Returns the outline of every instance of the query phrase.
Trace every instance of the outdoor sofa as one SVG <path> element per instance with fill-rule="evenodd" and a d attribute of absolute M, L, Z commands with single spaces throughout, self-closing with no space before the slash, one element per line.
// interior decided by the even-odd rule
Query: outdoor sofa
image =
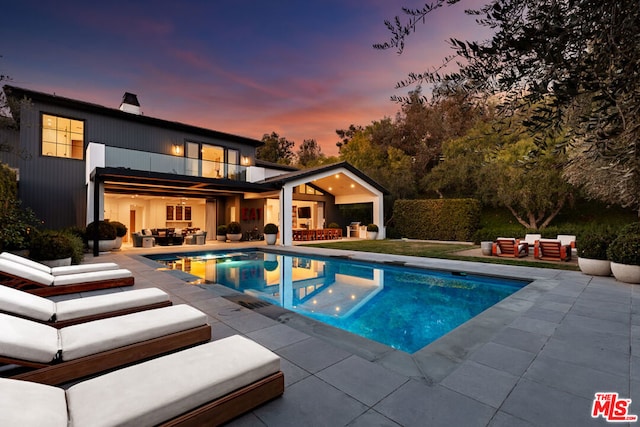
<path fill-rule="evenodd" d="M 47 324 L 59 328 L 75 324 L 152 309 L 168 306 L 172 304 L 168 294 L 157 288 L 151 288 L 112 293 L 72 299 L 55 302 L 50 299 L 5 286 L 0 285 L 0 312 Z"/>
<path fill-rule="evenodd" d="M 58 329 L 54 327 L 19 317 L 0 313 L 0 363 L 16 365 L 25 369 L 5 369 L 2 376 L 54 385 L 64 383 L 189 346 L 209 341 L 211 337 L 211 330 L 204 313 L 188 305 L 174 305 L 166 307 L 92 321 Z"/>
<path fill-rule="evenodd" d="M 124 425 L 138 426 L 169 425 L 213 426 L 222 424 L 284 393 L 284 376 L 280 369 L 280 358 L 272 352 L 247 338 L 236 335 L 114 371 L 76 384 L 67 389 L 16 380 L 0 379 L 0 425 L 28 427 L 46 425 L 52 427 L 94 427 Z"/>

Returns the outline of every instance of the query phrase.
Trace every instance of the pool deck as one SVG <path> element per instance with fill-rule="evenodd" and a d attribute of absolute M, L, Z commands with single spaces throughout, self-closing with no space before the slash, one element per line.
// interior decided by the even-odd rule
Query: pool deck
<path fill-rule="evenodd" d="M 598 392 L 617 392 L 620 398 L 630 398 L 629 414 L 640 414 L 640 334 L 639 295 L 636 286 L 618 282 L 612 277 L 593 277 L 570 271 L 390 255 L 297 246 L 291 248 L 295 253 L 347 257 L 358 260 L 398 263 L 411 266 L 531 279 L 532 283 L 430 345 L 411 355 L 322 325 L 274 307 L 248 309 L 231 301 L 239 294 L 220 285 L 189 285 L 183 272 L 157 270 L 157 264 L 140 255 L 148 253 L 261 247 L 261 242 L 159 248 L 155 249 L 129 248 L 94 258 L 87 254 L 85 262 L 115 262 L 135 273 L 135 288 L 158 287 L 169 293 L 175 303 L 187 303 L 205 312 L 209 317 L 214 340 L 236 334 L 245 335 L 281 356 L 286 388 L 284 395 L 231 422 L 230 426 L 543 426 L 610 425 L 601 417 L 594 420 L 591 416 L 594 394 Z"/>

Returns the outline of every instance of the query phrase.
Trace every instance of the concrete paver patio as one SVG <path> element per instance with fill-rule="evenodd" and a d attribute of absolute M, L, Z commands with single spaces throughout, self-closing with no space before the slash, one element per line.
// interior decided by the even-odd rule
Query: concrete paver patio
<path fill-rule="evenodd" d="M 590 416 L 595 392 L 617 392 L 621 398 L 633 399 L 628 412 L 640 415 L 640 325 L 638 292 L 634 285 L 623 284 L 610 277 L 593 277 L 570 271 L 376 254 L 298 246 L 289 250 L 302 254 L 347 255 L 356 260 L 405 263 L 412 266 L 530 279 L 532 283 L 437 341 L 411 355 L 316 323 L 295 314 L 269 308 L 251 310 L 232 302 L 235 292 L 220 285 L 189 285 L 175 272 L 158 270 L 156 264 L 143 256 L 143 249 L 133 248 L 96 257 L 87 256 L 85 262 L 113 261 L 134 272 L 137 288 L 158 287 L 170 293 L 174 302 L 191 304 L 209 315 L 214 340 L 235 334 L 245 335 L 280 355 L 286 384 L 284 395 L 231 422 L 232 426 L 575 426 L 609 424 L 601 417 L 595 419 Z M 185 246 L 161 249 L 172 252 L 193 249 Z M 231 245 L 206 245 L 212 249 L 230 249 Z"/>

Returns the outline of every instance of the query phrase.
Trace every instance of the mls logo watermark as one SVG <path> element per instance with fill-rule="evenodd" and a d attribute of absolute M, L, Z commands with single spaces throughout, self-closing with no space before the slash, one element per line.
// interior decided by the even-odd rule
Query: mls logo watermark
<path fill-rule="evenodd" d="M 605 392 L 603 393 L 595 393 L 595 397 L 593 403 L 591 416 L 594 418 L 603 417 L 608 422 L 636 422 L 639 416 L 633 415 L 628 413 L 632 399 L 624 399 L 619 397 L 617 392 Z"/>

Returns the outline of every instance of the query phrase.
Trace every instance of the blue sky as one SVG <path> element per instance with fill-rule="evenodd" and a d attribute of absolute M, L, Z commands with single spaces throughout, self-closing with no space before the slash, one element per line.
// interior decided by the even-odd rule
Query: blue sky
<path fill-rule="evenodd" d="M 445 41 L 452 37 L 474 38 L 483 33 L 462 10 L 484 3 L 477 0 L 463 0 L 462 5 L 440 10 L 412 36 L 404 54 L 374 50 L 371 44 L 387 40 L 389 35 L 383 21 L 401 13 L 401 7 L 420 8 L 425 1 L 405 0 L 341 0 L 304 1 L 284 0 L 262 1 L 235 0 L 145 1 L 112 1 L 106 2 L 21 0 L 3 6 L 0 18 L 0 73 L 12 76 L 14 85 L 117 108 L 125 91 L 138 94 L 143 114 L 258 139 L 265 133 L 275 131 L 299 145 L 304 139 L 315 138 L 326 155 L 337 154 L 335 130 L 354 124 L 363 126 L 387 116 L 393 117 L 399 109 L 388 97 L 407 92 L 394 89 L 395 83 L 411 72 L 419 72 L 438 64 L 449 49 Z"/>

